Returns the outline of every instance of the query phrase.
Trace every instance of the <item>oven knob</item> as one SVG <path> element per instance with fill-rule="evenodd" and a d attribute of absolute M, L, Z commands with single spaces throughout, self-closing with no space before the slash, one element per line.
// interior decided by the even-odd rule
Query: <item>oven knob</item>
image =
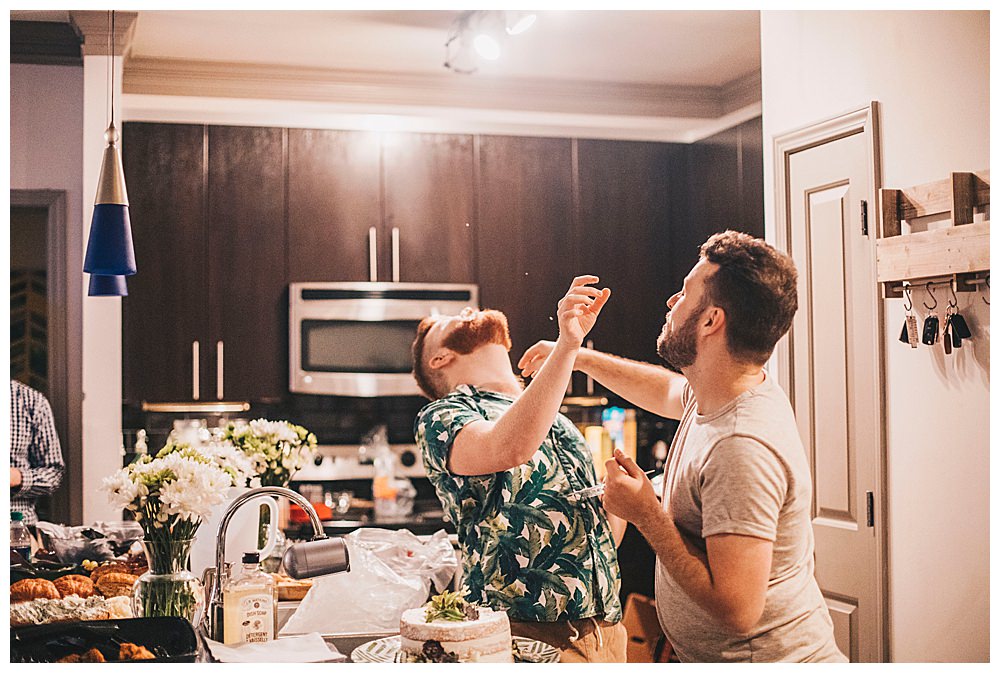
<path fill-rule="evenodd" d="M 321 466 L 325 458 L 323 455 L 318 455 L 314 457 L 313 461 L 315 466 Z"/>
<path fill-rule="evenodd" d="M 416 456 L 412 450 L 406 450 L 401 453 L 400 457 L 400 461 L 404 467 L 412 467 L 416 462 Z"/>

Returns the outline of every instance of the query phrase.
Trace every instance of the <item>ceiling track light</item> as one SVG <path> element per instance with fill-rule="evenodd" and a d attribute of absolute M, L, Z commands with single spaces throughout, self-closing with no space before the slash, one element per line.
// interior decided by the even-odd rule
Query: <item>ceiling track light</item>
<path fill-rule="evenodd" d="M 476 10 L 463 12 L 456 18 L 451 27 L 445 44 L 446 52 L 444 67 L 461 74 L 471 74 L 477 72 L 482 60 L 494 61 L 500 58 L 503 44 L 508 36 L 520 34 L 529 29 L 535 23 L 535 14 L 526 12 L 494 10 Z"/>

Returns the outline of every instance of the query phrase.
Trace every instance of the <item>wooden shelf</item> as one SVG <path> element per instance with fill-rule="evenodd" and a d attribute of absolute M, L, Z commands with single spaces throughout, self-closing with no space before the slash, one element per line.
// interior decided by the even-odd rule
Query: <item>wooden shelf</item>
<path fill-rule="evenodd" d="M 988 272 L 990 267 L 989 241 L 990 221 L 974 222 L 974 213 L 989 206 L 989 172 L 978 173 L 952 173 L 950 178 L 905 189 L 881 189 L 880 196 L 882 209 L 881 236 L 876 243 L 877 281 L 883 285 L 885 297 L 900 297 L 903 281 L 916 281 L 949 276 L 959 281 Z M 910 234 L 902 234 L 901 221 L 943 213 L 951 214 L 951 226 Z"/>

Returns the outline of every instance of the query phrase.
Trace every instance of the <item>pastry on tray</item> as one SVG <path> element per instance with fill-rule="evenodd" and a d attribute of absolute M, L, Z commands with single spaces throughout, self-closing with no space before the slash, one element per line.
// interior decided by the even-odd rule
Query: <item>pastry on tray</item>
<path fill-rule="evenodd" d="M 60 597 L 65 597 L 69 595 L 76 595 L 82 598 L 86 598 L 94 594 L 95 588 L 93 581 L 88 577 L 82 575 L 72 574 L 57 578 L 52 581 L 59 593 Z"/>
<path fill-rule="evenodd" d="M 30 601 L 38 598 L 57 599 L 61 597 L 60 593 L 57 587 L 53 582 L 46 579 L 36 578 L 21 579 L 10 586 L 10 603 L 16 603 Z"/>
<path fill-rule="evenodd" d="M 134 585 L 138 578 L 137 576 L 131 574 L 119 572 L 109 572 L 102 575 L 95 583 L 97 589 L 104 597 L 130 596 Z"/>
<path fill-rule="evenodd" d="M 278 600 L 289 601 L 299 601 L 303 599 L 313 584 L 311 579 L 297 580 L 281 574 L 272 573 L 278 596 Z"/>

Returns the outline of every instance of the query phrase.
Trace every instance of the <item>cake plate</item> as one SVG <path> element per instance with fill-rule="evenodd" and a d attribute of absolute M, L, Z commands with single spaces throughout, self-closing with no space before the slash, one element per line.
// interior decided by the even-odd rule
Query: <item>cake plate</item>
<path fill-rule="evenodd" d="M 400 636 L 396 635 L 382 638 L 368 642 L 355 648 L 351 653 L 351 660 L 356 663 L 390 663 L 402 661 L 401 654 Z M 513 636 L 512 640 L 516 647 L 515 661 L 519 663 L 558 663 L 560 656 L 559 650 L 543 642 L 519 636 Z"/>

